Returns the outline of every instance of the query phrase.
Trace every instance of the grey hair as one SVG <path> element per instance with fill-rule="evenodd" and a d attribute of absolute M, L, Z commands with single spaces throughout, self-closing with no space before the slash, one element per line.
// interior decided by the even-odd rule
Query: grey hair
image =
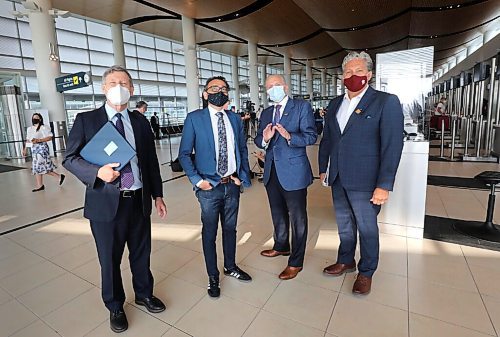
<path fill-rule="evenodd" d="M 128 77 L 131 85 L 134 83 L 130 74 L 124 67 L 118 65 L 114 65 L 104 71 L 102 78 L 102 82 L 103 86 L 106 82 L 106 80 L 107 76 L 115 72 L 125 72 Z"/>
<path fill-rule="evenodd" d="M 271 74 L 267 76 L 267 79 L 271 77 L 277 77 L 281 79 L 286 86 L 287 84 L 285 77 L 281 74 Z"/>
<path fill-rule="evenodd" d="M 345 64 L 354 59 L 361 59 L 365 61 L 367 66 L 368 71 L 372 71 L 373 69 L 373 62 L 369 54 L 363 51 L 359 52 L 351 51 L 345 57 L 342 63 L 342 69 L 344 72 Z"/>

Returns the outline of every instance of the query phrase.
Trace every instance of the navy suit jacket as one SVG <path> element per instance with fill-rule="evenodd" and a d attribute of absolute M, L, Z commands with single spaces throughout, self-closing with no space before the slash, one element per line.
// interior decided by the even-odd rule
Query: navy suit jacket
<path fill-rule="evenodd" d="M 71 130 L 67 144 L 66 155 L 63 161 L 63 166 L 86 185 L 86 194 L 84 212 L 84 217 L 94 221 L 101 221 L 106 222 L 111 221 L 116 217 L 119 201 L 119 178 L 108 184 L 97 177 L 99 167 L 84 160 L 79 154 L 82 149 L 109 119 L 103 105 L 101 108 L 91 111 L 78 114 Z M 152 198 L 163 197 L 162 183 L 153 135 L 148 121 L 141 113 L 133 111 L 128 111 L 134 133 L 136 150 L 142 183 L 143 215 L 149 218 L 152 208 Z"/>
<path fill-rule="evenodd" d="M 290 144 L 276 131 L 274 136 L 270 141 L 266 149 L 264 172 L 263 180 L 265 185 L 269 182 L 271 167 L 273 160 L 280 184 L 287 191 L 292 191 L 307 188 L 313 181 L 313 177 L 310 163 L 306 151 L 306 146 L 314 144 L 317 138 L 314 115 L 310 104 L 303 100 L 297 100 L 289 98 L 281 117 L 280 124 L 291 134 Z M 271 106 L 262 111 L 258 132 L 254 141 L 257 147 L 262 148 L 263 134 L 264 128 L 270 123 L 272 123 L 274 112 L 274 106 Z"/>
<path fill-rule="evenodd" d="M 214 136 L 209 109 L 199 109 L 189 113 L 185 119 L 178 157 L 179 161 L 191 183 L 196 188 L 196 183 L 203 179 L 211 183 L 214 187 L 218 185 L 221 178 L 217 171 L 217 167 Z M 251 186 L 247 145 L 240 116 L 230 111 L 225 111 L 233 129 L 234 137 L 236 164 L 236 172 L 245 187 Z M 194 163 L 191 158 L 194 149 Z"/>
<path fill-rule="evenodd" d="M 393 186 L 403 147 L 403 113 L 398 97 L 394 95 L 375 90 L 369 87 L 353 112 L 342 134 L 337 120 L 337 114 L 345 95 L 339 96 L 332 100 L 328 106 L 323 136 L 319 150 L 319 173 L 325 173 L 330 159 L 329 178 L 330 186 L 339 175 L 343 187 L 348 190 L 359 191 L 372 191 L 377 187 L 391 191 Z"/>

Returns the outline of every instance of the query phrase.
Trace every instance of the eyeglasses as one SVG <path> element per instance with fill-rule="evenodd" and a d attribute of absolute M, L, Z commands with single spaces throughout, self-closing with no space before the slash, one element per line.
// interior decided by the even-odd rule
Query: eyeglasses
<path fill-rule="evenodd" d="M 216 93 L 220 92 L 221 90 L 224 93 L 228 93 L 229 90 L 228 87 L 224 86 L 220 87 L 221 86 L 213 85 L 215 86 L 211 86 L 206 89 L 207 92 Z"/>

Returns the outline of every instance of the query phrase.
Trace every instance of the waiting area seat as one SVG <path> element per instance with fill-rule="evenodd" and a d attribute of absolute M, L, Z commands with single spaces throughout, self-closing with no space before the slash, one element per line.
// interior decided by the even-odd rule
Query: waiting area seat
<path fill-rule="evenodd" d="M 490 187 L 490 193 L 488 199 L 487 213 L 485 222 L 478 226 L 476 222 L 465 222 L 455 225 L 454 228 L 460 233 L 479 239 L 494 242 L 500 242 L 500 227 L 493 223 L 493 218 L 495 202 L 495 191 L 496 185 L 500 183 L 500 172 L 496 171 L 484 171 L 473 178 L 482 182 Z"/>

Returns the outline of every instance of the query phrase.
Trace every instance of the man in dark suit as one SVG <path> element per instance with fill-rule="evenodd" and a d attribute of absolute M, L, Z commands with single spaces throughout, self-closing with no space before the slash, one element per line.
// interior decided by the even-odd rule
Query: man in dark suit
<path fill-rule="evenodd" d="M 153 130 L 155 135 L 155 139 L 159 140 L 160 138 L 160 128 L 159 119 L 157 115 L 157 112 L 154 112 L 154 115 L 151 117 L 150 121 L 151 127 Z"/>
<path fill-rule="evenodd" d="M 217 267 L 216 240 L 219 218 L 220 216 L 222 229 L 224 261 L 224 274 L 235 278 L 241 281 L 250 281 L 251 277 L 237 266 L 235 261 L 236 245 L 236 231 L 240 192 L 240 185 L 250 186 L 250 172 L 246 142 L 241 119 L 237 114 L 224 110 L 229 100 L 228 96 L 229 86 L 224 77 L 218 76 L 207 79 L 202 98 L 207 101 L 207 107 L 189 113 L 185 120 L 178 158 L 186 174 L 193 186 L 201 208 L 202 232 L 202 242 L 207 272 L 209 277 L 208 291 L 209 297 L 220 297 L 219 272 Z M 191 156 L 194 149 L 194 161 Z"/>
<path fill-rule="evenodd" d="M 268 95 L 274 104 L 263 111 L 261 115 L 260 124 L 255 141 L 257 146 L 266 150 L 263 181 L 265 185 L 269 201 L 274 228 L 274 245 L 272 249 L 262 251 L 261 255 L 268 257 L 285 256 L 290 255 L 287 266 L 278 277 L 285 280 L 294 278 L 302 270 L 307 238 L 308 223 L 307 214 L 307 188 L 313 181 L 312 171 L 306 152 L 306 147 L 315 143 L 317 138 L 314 116 L 311 106 L 308 102 L 301 100 L 294 100 L 287 96 L 288 88 L 282 75 L 269 75 L 265 83 Z M 291 224 L 292 230 L 292 244 L 290 249 L 289 229 Z"/>
<path fill-rule="evenodd" d="M 353 286 L 353 294 L 368 294 L 371 289 L 372 277 L 378 265 L 379 253 L 379 237 L 377 219 L 381 206 L 387 201 L 393 186 L 403 147 L 403 115 L 401 106 L 397 96 L 374 90 L 368 84 L 372 76 L 373 62 L 366 52 L 351 52 L 345 57 L 342 65 L 343 69 L 344 83 L 347 89 L 346 95 L 338 96 L 329 103 L 323 136 L 319 150 L 319 165 L 320 179 L 324 181 L 328 166 L 328 185 L 332 186 L 332 191 L 340 241 L 337 262 L 325 268 L 324 273 L 335 276 L 356 270 L 355 255 L 357 240 L 357 233 L 359 230 L 361 256 L 358 266 L 359 273 Z"/>
<path fill-rule="evenodd" d="M 105 105 L 98 109 L 78 114 L 68 139 L 66 155 L 62 165 L 86 185 L 84 216 L 90 220 L 91 229 L 96 243 L 101 270 L 102 292 L 103 301 L 110 312 L 110 327 L 115 332 L 123 332 L 129 327 L 123 307 L 125 296 L 121 277 L 120 266 L 125 244 L 127 244 L 136 304 L 145 306 L 148 311 L 156 313 L 165 310 L 165 305 L 153 295 L 153 278 L 150 268 L 151 236 L 151 223 L 150 218 L 153 198 L 159 217 L 164 218 L 167 212 L 163 197 L 161 177 L 152 133 L 148 121 L 140 114 L 127 109 L 128 101 L 134 90 L 130 74 L 123 67 L 113 66 L 104 72 L 102 89 L 107 99 Z M 109 122 L 113 123 L 135 150 L 137 155 L 119 172 L 114 170 L 120 163 L 110 163 L 101 167 L 86 161 L 80 156 L 80 152 L 104 124 Z"/>

